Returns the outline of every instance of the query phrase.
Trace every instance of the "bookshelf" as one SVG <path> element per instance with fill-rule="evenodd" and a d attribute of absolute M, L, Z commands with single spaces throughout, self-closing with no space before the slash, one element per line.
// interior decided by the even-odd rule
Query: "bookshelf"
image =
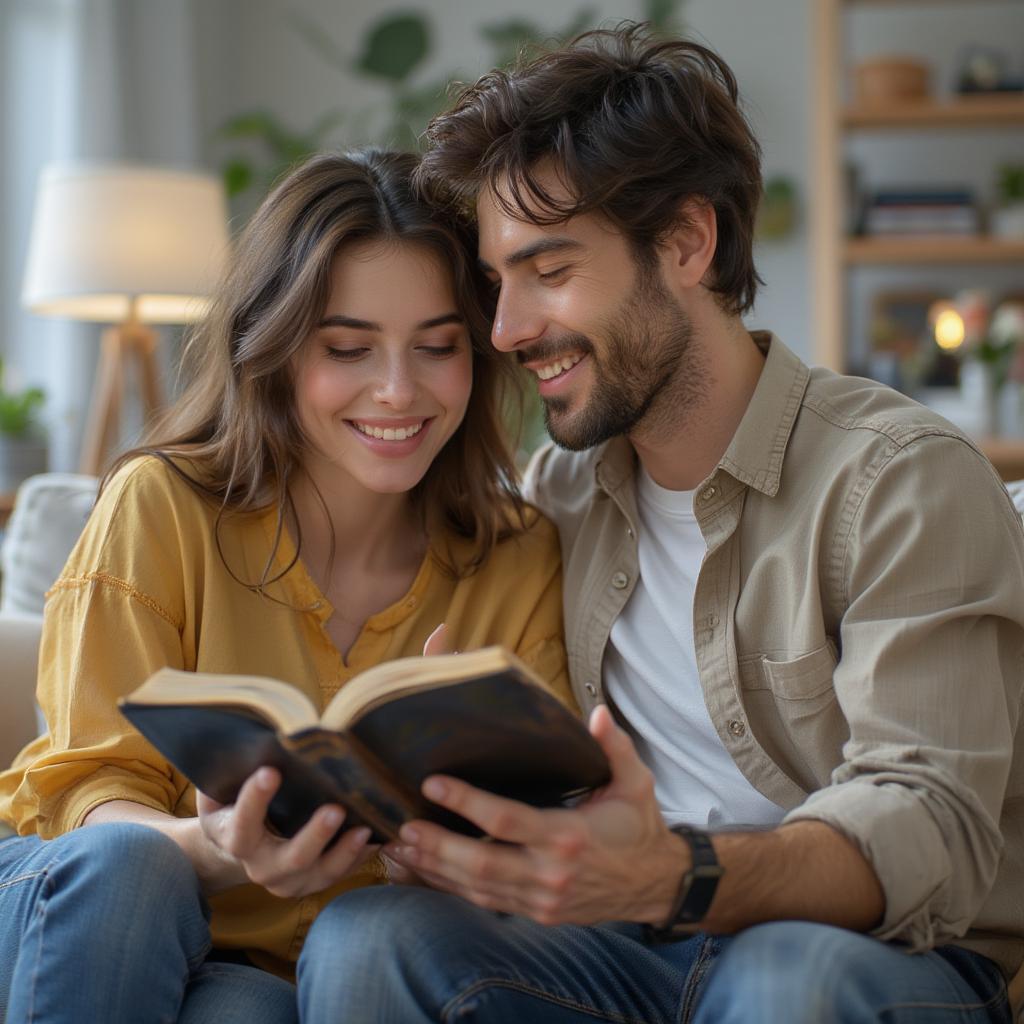
<path fill-rule="evenodd" d="M 932 11 L 963 11 L 963 42 L 970 43 L 978 8 L 1019 6 L 1019 0 L 816 0 L 813 4 L 812 193 L 810 211 L 813 313 L 813 362 L 841 371 L 849 369 L 847 336 L 850 322 L 850 275 L 864 268 L 964 267 L 963 287 L 983 284 L 989 267 L 1021 268 L 1024 283 L 1024 241 L 980 236 L 917 236 L 849 237 L 846 233 L 844 162 L 848 145 L 855 136 L 870 134 L 892 139 L 889 145 L 898 146 L 913 139 L 946 133 L 956 146 L 971 146 L 971 135 L 979 130 L 1024 136 L 1024 94 L 985 94 L 896 101 L 874 108 L 847 103 L 844 89 L 852 68 L 846 20 L 854 9 L 901 9 L 926 15 Z M 1005 477 L 1024 476 L 1024 440 L 992 439 L 981 444 Z"/>

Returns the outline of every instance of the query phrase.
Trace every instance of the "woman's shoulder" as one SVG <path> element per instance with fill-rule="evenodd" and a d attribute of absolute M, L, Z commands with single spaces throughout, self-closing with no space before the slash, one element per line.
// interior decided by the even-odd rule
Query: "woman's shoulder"
<path fill-rule="evenodd" d="M 546 572 L 559 567 L 561 562 L 558 532 L 553 522 L 534 505 L 524 502 L 521 515 L 509 509 L 509 522 L 513 525 L 498 539 L 484 566 L 500 571 L 524 572 L 539 568 Z"/>
<path fill-rule="evenodd" d="M 131 504 L 140 509 L 146 508 L 167 509 L 171 507 L 182 510 L 212 505 L 212 500 L 205 499 L 196 488 L 201 482 L 187 458 L 146 453 L 133 457 L 117 468 L 104 484 L 96 506 L 110 509 Z"/>

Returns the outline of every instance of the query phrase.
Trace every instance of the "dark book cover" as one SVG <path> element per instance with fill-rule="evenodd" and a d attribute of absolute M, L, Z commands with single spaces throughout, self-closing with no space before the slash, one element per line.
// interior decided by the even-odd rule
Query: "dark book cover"
<path fill-rule="evenodd" d="M 402 823 L 413 818 L 430 819 L 463 834 L 479 834 L 473 824 L 425 800 L 419 790 L 426 776 L 439 773 L 458 777 L 482 789 L 541 807 L 561 805 L 609 781 L 609 768 L 602 750 L 580 721 L 545 690 L 522 681 L 510 670 L 386 697 L 354 717 L 343 731 L 316 726 L 284 736 L 255 708 L 215 704 L 122 702 L 121 710 L 163 755 L 202 791 L 222 803 L 233 802 L 243 782 L 261 765 L 279 769 L 283 782 L 267 813 L 270 825 L 284 836 L 294 835 L 323 802 L 337 802 L 347 809 L 345 828 L 366 824 L 372 829 L 374 843 L 393 838 Z"/>

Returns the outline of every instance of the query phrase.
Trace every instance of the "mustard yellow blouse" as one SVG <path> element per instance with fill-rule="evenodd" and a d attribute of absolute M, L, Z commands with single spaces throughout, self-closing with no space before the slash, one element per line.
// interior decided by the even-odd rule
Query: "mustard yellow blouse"
<path fill-rule="evenodd" d="M 571 703 L 562 633 L 561 567 L 557 535 L 550 522 L 534 512 L 526 531 L 499 543 L 483 567 L 464 579 L 451 579 L 429 553 L 406 596 L 368 620 L 345 659 L 323 629 L 333 610 L 299 561 L 261 596 L 242 584 L 259 581 L 274 540 L 275 512 L 226 516 L 215 538 L 216 510 L 158 459 L 147 456 L 125 466 L 105 490 L 61 576 L 47 596 L 37 693 L 50 731 L 27 746 L 0 779 L 0 817 L 24 833 L 50 838 L 78 827 L 91 808 L 121 798 L 183 817 L 195 815 L 195 789 L 120 716 L 115 703 L 162 665 L 200 671 L 269 675 L 294 684 L 321 707 L 355 674 L 382 661 L 419 654 L 429 633 L 444 620 L 455 650 L 501 643 L 531 665 L 561 698 Z M 373 865 L 321 895 L 283 900 L 249 884 L 212 897 L 214 945 L 246 950 L 255 963 L 289 975 L 315 914 L 340 891 L 376 881 Z M 294 544 L 285 533 L 271 577 L 287 567 L 294 555 Z"/>

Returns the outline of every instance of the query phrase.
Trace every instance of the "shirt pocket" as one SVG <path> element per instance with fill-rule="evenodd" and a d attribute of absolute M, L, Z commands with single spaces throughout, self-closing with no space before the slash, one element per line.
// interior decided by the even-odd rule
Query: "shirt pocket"
<path fill-rule="evenodd" d="M 790 777 L 808 791 L 827 785 L 833 770 L 842 761 L 842 746 L 850 734 L 834 690 L 833 676 L 838 660 L 835 644 L 829 639 L 824 645 L 794 659 L 780 660 L 763 655 L 746 656 L 741 662 L 741 683 L 750 718 L 766 751 Z"/>

